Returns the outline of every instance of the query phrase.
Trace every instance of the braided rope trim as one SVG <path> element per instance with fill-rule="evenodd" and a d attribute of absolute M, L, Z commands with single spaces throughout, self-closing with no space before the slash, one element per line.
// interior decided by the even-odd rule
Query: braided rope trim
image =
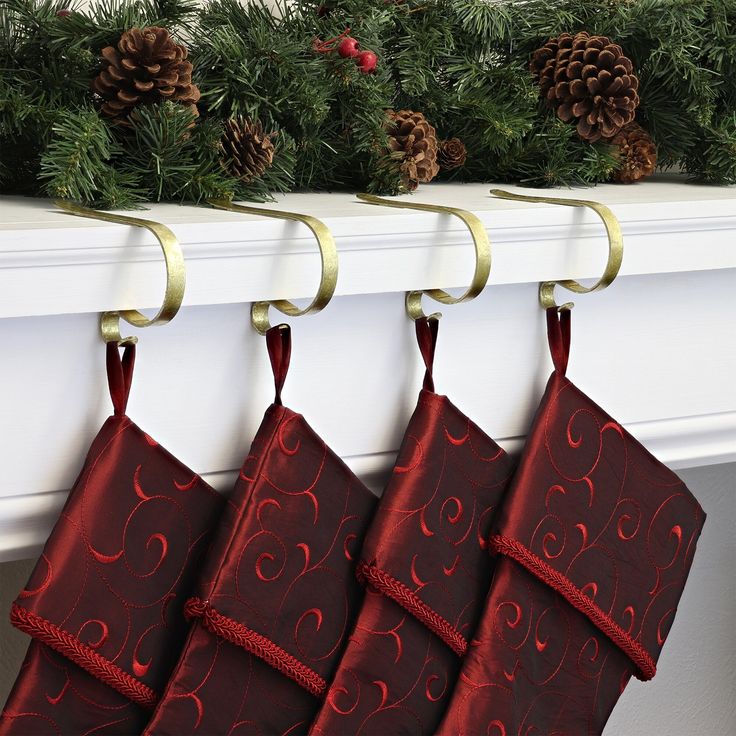
<path fill-rule="evenodd" d="M 14 603 L 11 608 L 10 619 L 14 626 L 64 656 L 103 683 L 114 689 L 132 701 L 147 709 L 152 710 L 159 700 L 158 694 L 152 689 L 72 635 L 51 622 Z"/>
<path fill-rule="evenodd" d="M 199 618 L 204 626 L 210 633 L 246 650 L 295 682 L 315 697 L 322 698 L 327 691 L 327 682 L 316 672 L 269 639 L 238 622 L 220 613 L 207 602 L 195 597 L 188 600 L 184 609 L 185 616 L 189 618 Z"/>
<path fill-rule="evenodd" d="M 376 566 L 361 561 L 357 568 L 356 574 L 360 582 L 369 584 L 379 592 L 392 600 L 408 612 L 437 636 L 458 656 L 462 658 L 468 650 L 468 643 L 461 633 L 450 624 L 447 620 L 421 600 L 416 594 L 400 581 Z"/>
<path fill-rule="evenodd" d="M 489 539 L 491 549 L 514 560 L 536 577 L 559 594 L 576 609 L 584 615 L 621 650 L 626 654 L 637 667 L 636 678 L 645 681 L 651 679 L 656 675 L 656 664 L 646 649 L 629 634 L 564 575 L 549 565 L 518 541 L 501 535 L 494 535 Z"/>

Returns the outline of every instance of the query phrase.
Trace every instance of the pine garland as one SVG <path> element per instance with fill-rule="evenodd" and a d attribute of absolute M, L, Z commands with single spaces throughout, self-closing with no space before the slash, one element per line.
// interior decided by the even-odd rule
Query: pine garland
<path fill-rule="evenodd" d="M 281 4 L 273 11 L 257 2 L 243 5 L 237 0 L 211 0 L 202 7 L 190 0 L 98 0 L 87 10 L 60 0 L 0 0 L 0 192 L 69 198 L 98 207 L 130 208 L 148 201 L 199 201 L 212 197 L 264 201 L 276 193 L 298 189 L 321 190 L 341 188 L 395 194 L 406 190 L 401 174 L 401 155 L 388 152 L 387 111 L 405 109 L 423 113 L 442 140 L 458 138 L 467 152 L 463 165 L 440 169 L 439 179 L 463 181 L 507 181 L 539 186 L 589 185 L 611 180 L 620 164 L 610 141 L 585 142 L 544 103 L 528 67 L 531 55 L 553 37 L 581 31 L 610 38 L 631 60 L 639 80 L 637 121 L 656 142 L 658 167 L 682 169 L 693 180 L 713 184 L 736 184 L 736 0 L 380 0 L 303 0 Z M 125 127 L 100 115 L 101 100 L 91 91 L 92 81 L 105 66 L 100 51 L 116 44 L 127 30 L 155 26 L 166 28 L 177 43 L 186 45 L 194 68 L 192 82 L 200 89 L 199 117 L 174 101 L 136 107 Z M 232 178 L 223 162 L 221 139 L 226 121 L 241 116 L 275 134 L 273 164 L 252 180 Z M 374 73 L 364 73 L 354 58 L 341 56 L 329 42 L 348 34 L 378 58 Z"/>

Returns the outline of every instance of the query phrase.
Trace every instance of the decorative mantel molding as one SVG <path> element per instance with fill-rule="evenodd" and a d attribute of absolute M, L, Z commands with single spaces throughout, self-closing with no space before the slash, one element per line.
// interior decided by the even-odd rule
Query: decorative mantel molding
<path fill-rule="evenodd" d="M 671 176 L 640 185 L 557 192 L 553 195 L 595 199 L 610 205 L 622 223 L 627 247 L 620 277 L 607 292 L 579 297 L 574 315 L 570 378 L 606 408 L 663 461 L 676 468 L 736 460 L 736 338 L 736 189 L 693 186 Z M 106 309 L 156 307 L 163 291 L 163 266 L 158 246 L 148 232 L 65 216 L 46 201 L 0 198 L 0 381 L 3 411 L 0 415 L 0 560 L 35 555 L 56 518 L 90 441 L 110 408 L 104 384 L 104 354 L 97 336 L 97 313 Z M 228 489 L 273 391 L 262 338 L 249 329 L 247 301 L 310 296 L 319 278 L 315 243 L 303 226 L 201 208 L 157 205 L 141 215 L 168 224 L 181 240 L 187 263 L 186 306 L 172 324 L 143 334 L 130 405 L 131 417 L 218 489 Z M 301 412 L 360 476 L 379 489 L 390 467 L 420 384 L 420 361 L 403 308 L 402 292 L 414 288 L 463 287 L 473 271 L 472 249 L 465 229 L 454 218 L 364 205 L 348 194 L 291 194 L 274 206 L 320 216 L 332 229 L 341 258 L 336 300 L 320 315 L 294 322 L 294 355 L 284 401 Z M 597 277 L 605 261 L 605 237 L 594 214 L 570 208 L 499 201 L 488 196 L 490 185 L 430 185 L 415 194 L 414 199 L 473 209 L 487 226 L 494 252 L 490 287 L 473 303 L 445 309 L 436 358 L 437 387 L 510 451 L 518 452 L 550 368 L 535 285 L 540 279 Z"/>
<path fill-rule="evenodd" d="M 631 424 L 625 427 L 658 457 L 674 469 L 723 463 L 736 460 L 736 411 L 719 414 Z M 0 497 L 0 561 L 34 556 L 42 546 L 66 499 L 67 490 L 18 496 Z M 378 492 L 390 471 L 396 454 L 387 452 L 374 455 L 347 458 L 351 468 Z M 225 490 L 234 486 L 238 470 L 203 474 L 204 479 L 214 487 Z M 517 456 L 523 445 L 524 437 L 501 438 L 498 443 L 508 452 Z"/>

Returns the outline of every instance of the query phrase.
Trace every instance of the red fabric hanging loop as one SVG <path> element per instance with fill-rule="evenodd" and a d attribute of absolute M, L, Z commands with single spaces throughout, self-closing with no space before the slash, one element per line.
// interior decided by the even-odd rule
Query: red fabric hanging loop
<path fill-rule="evenodd" d="M 547 325 L 549 346 L 553 362 L 557 373 L 564 376 L 567 369 L 570 349 L 571 335 L 571 309 L 547 308 Z"/>
<path fill-rule="evenodd" d="M 280 324 L 269 329 L 266 334 L 267 347 L 274 377 L 275 393 L 274 404 L 282 406 L 281 394 L 289 368 L 291 352 L 291 336 L 289 324 Z"/>
<path fill-rule="evenodd" d="M 437 317 L 432 316 L 415 320 L 415 327 L 418 344 L 425 364 L 426 369 L 423 384 L 423 388 L 434 393 L 433 364 L 438 333 L 439 321 Z"/>
<path fill-rule="evenodd" d="M 127 404 L 132 382 L 136 351 L 135 344 L 130 344 L 125 346 L 122 359 L 116 342 L 109 342 L 107 346 L 106 363 L 109 389 L 114 409 L 115 416 L 121 416 L 125 415 Z"/>

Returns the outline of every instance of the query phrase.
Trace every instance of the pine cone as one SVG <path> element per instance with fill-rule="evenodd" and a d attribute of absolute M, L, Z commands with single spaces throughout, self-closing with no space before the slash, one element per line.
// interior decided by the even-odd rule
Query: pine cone
<path fill-rule="evenodd" d="M 388 114 L 389 120 L 386 127 L 389 137 L 389 147 L 392 152 L 400 152 L 404 154 L 400 167 L 404 185 L 411 191 L 415 190 L 419 183 L 428 183 L 439 173 L 438 154 L 438 143 L 435 129 L 426 119 L 423 114 L 407 110 L 396 111 L 389 110 Z"/>
<path fill-rule="evenodd" d="M 452 138 L 440 141 L 438 159 L 441 169 L 448 171 L 464 166 L 467 156 L 467 152 L 464 143 L 458 138 Z"/>
<path fill-rule="evenodd" d="M 613 177 L 614 181 L 622 183 L 633 183 L 649 176 L 653 173 L 656 167 L 657 157 L 656 145 L 647 131 L 636 123 L 631 123 L 622 129 L 610 140 L 611 144 L 618 148 L 619 167 Z"/>
<path fill-rule="evenodd" d="M 174 42 L 165 28 L 153 26 L 141 29 L 136 27 L 122 34 L 116 48 L 109 46 L 100 51 L 108 66 L 92 81 L 92 89 L 105 100 L 101 109 L 104 114 L 123 124 L 129 124 L 126 119 L 130 112 L 138 105 L 156 103 L 167 99 L 188 106 L 194 114 L 198 114 L 196 103 L 200 97 L 200 92 L 192 82 L 192 64 L 187 60 L 188 52 L 185 46 Z"/>
<path fill-rule="evenodd" d="M 623 127 L 633 121 L 638 103 L 638 77 L 634 74 L 632 61 L 623 54 L 622 48 L 603 36 L 590 36 L 586 31 L 574 35 L 562 34 L 556 39 L 551 39 L 532 56 L 531 67 L 548 101 L 556 108 L 558 117 L 565 122 L 575 122 L 579 136 L 590 142 L 613 137 Z"/>
<path fill-rule="evenodd" d="M 255 122 L 242 118 L 227 120 L 221 143 L 223 151 L 223 163 L 229 174 L 248 183 L 261 176 L 273 163 L 275 149 L 272 140 L 274 133 L 264 134 L 261 122 Z"/>

